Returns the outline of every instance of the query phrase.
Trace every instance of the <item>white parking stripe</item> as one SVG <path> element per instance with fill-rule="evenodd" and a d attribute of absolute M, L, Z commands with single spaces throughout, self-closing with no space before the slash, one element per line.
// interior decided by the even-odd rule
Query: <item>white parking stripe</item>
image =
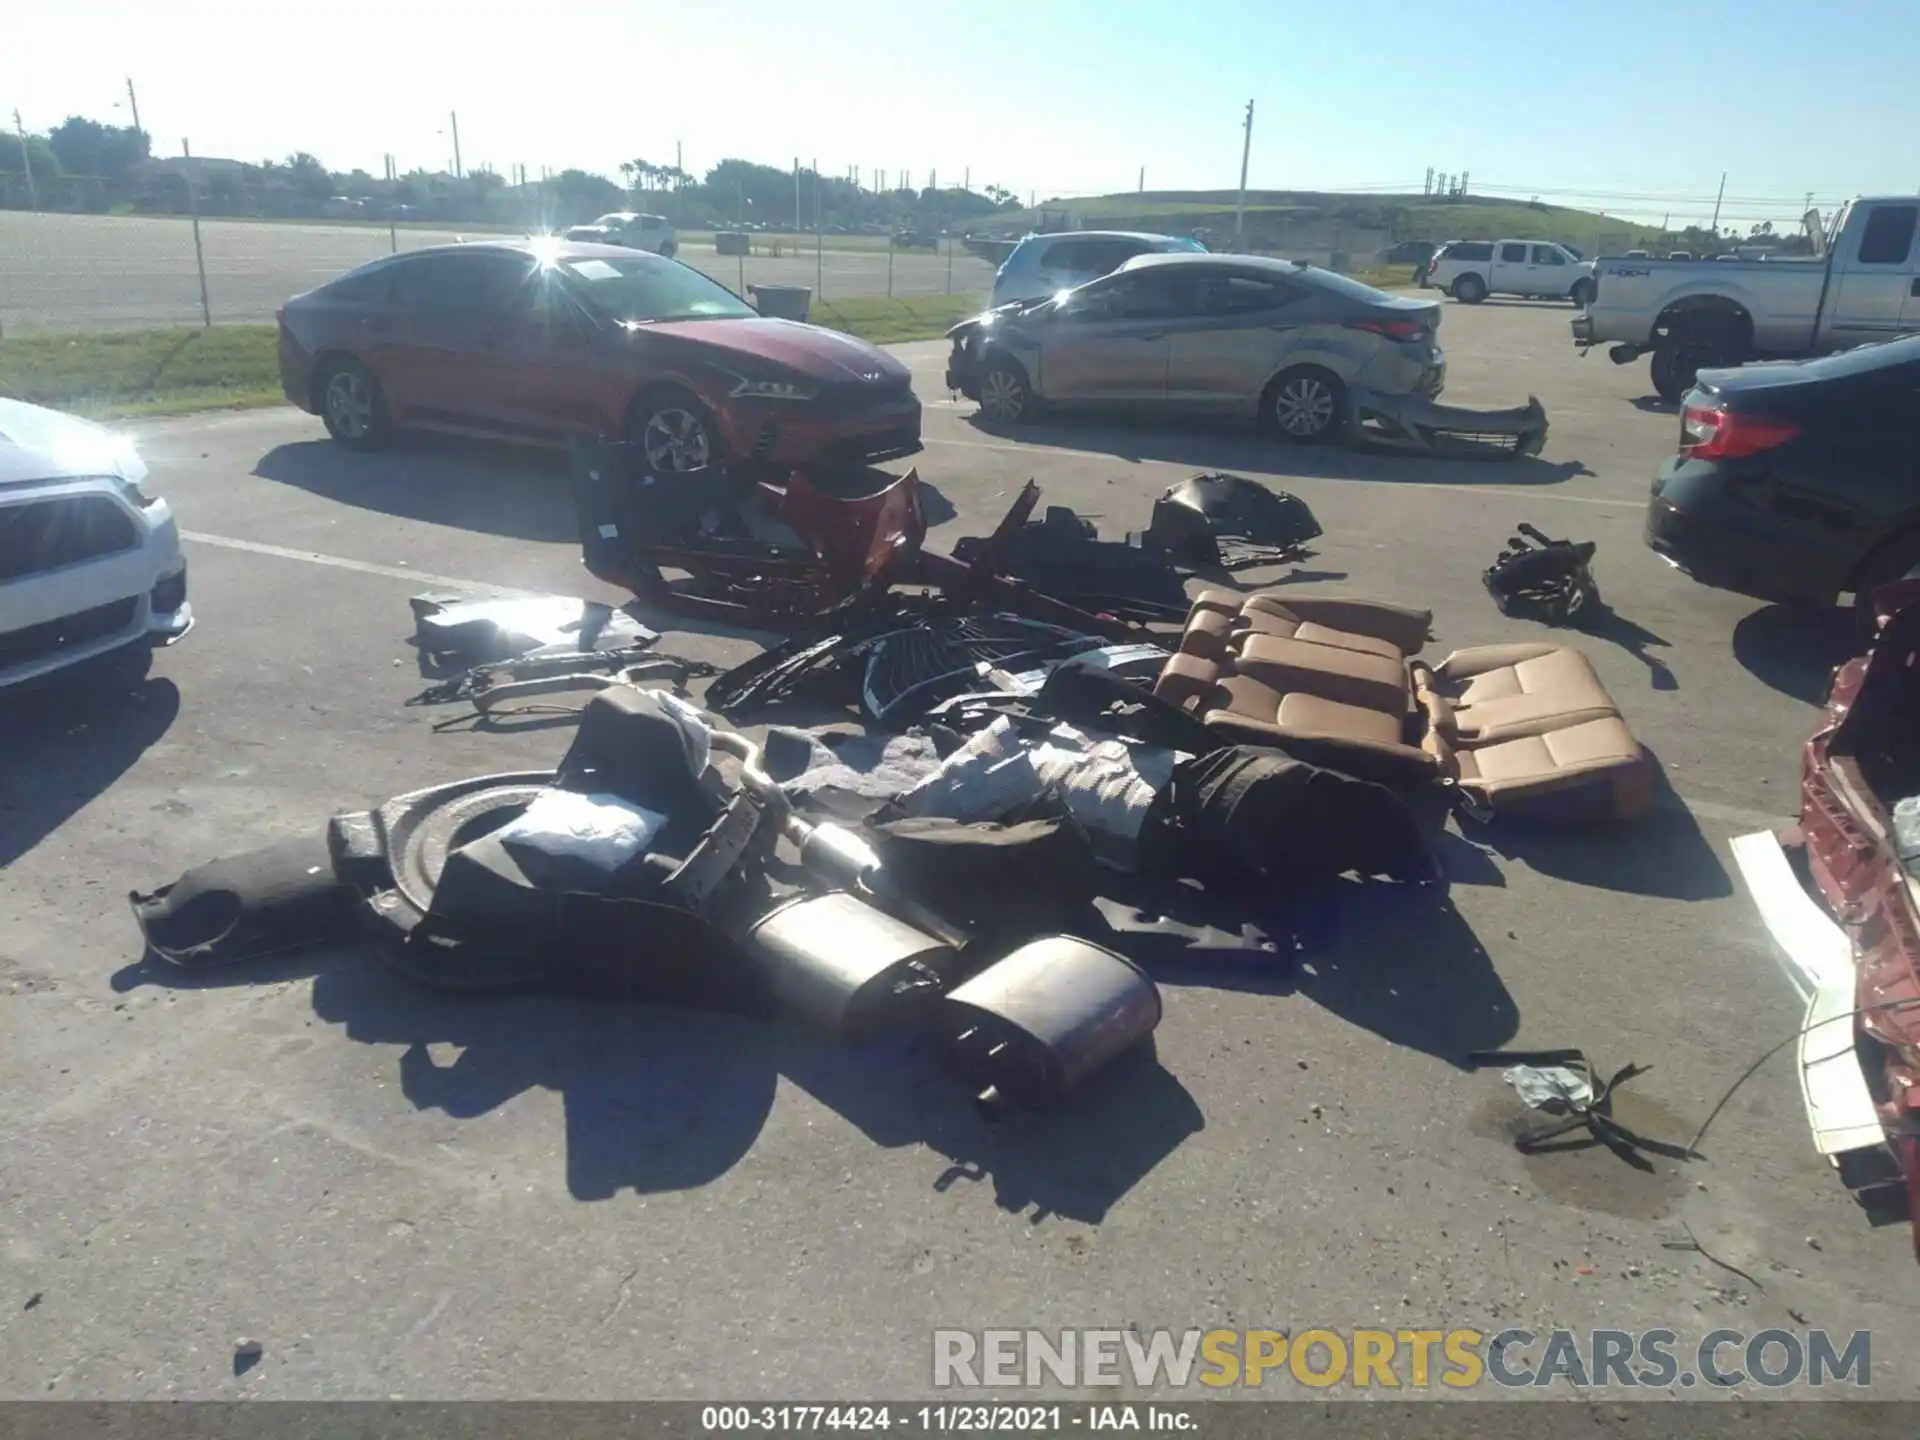
<path fill-rule="evenodd" d="M 1542 486 L 1500 487 L 1390 480 L 1371 480 L 1364 477 L 1329 477 L 1302 476 L 1285 478 L 1312 479 L 1337 479 L 1342 483 L 1381 484 L 1420 490 L 1489 495 L 1502 498 L 1512 498 L 1518 493 L 1551 500 L 1633 510 L 1643 509 L 1646 502 L 1599 497 L 1562 494 Z M 1089 452 L 1039 443 L 1011 444 L 986 441 L 922 436 L 922 444 L 1031 454 L 1052 451 L 1082 456 Z M 1175 462 L 1145 459 L 1125 462 L 1140 467 L 1152 466 L 1175 470 L 1192 470 Z"/>
<path fill-rule="evenodd" d="M 430 586 L 500 598 L 524 598 L 540 593 L 423 571 L 401 566 L 391 566 L 199 532 L 183 530 L 181 536 L 183 540 L 216 547 L 354 572 L 404 580 Z"/>

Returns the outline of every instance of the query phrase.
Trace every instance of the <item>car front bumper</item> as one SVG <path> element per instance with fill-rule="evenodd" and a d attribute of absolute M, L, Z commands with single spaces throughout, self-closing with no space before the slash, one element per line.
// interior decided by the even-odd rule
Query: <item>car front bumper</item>
<path fill-rule="evenodd" d="M 172 518 L 164 514 L 143 527 L 138 543 L 125 550 L 50 571 L 22 576 L 0 585 L 0 690 L 36 681 L 119 650 L 140 645 L 162 648 L 176 643 L 190 632 L 195 620 L 187 592 L 187 566 Z"/>
<path fill-rule="evenodd" d="M 1439 456 L 1494 456 L 1510 458 L 1540 454 L 1549 429 L 1546 411 L 1536 397 L 1525 406 L 1501 410 L 1482 410 L 1438 404 L 1428 393 L 1385 395 L 1358 388 L 1352 394 L 1355 439 L 1392 449 Z M 1441 367 L 1437 380 L 1443 382 L 1445 367 Z"/>
<path fill-rule="evenodd" d="M 749 462 L 783 468 L 803 468 L 814 465 L 859 465 L 877 463 L 918 453 L 921 449 L 922 406 L 910 391 L 873 403 L 854 406 L 780 401 L 737 403 L 724 417 L 729 453 L 745 457 Z"/>

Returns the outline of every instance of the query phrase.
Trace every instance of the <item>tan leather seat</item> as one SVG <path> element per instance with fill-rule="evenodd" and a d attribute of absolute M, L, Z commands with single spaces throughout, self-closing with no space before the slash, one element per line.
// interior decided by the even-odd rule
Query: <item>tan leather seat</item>
<path fill-rule="evenodd" d="M 1456 651 L 1434 669 L 1408 657 L 1423 643 L 1430 616 L 1362 601 L 1327 601 L 1351 631 L 1303 618 L 1298 599 L 1206 592 L 1194 604 L 1179 650 L 1164 666 L 1154 692 L 1239 741 L 1280 745 L 1301 758 L 1397 785 L 1444 779 L 1487 810 L 1569 819 L 1633 816 L 1650 807 L 1652 796 L 1651 766 L 1584 654 L 1546 644 L 1488 646 Z"/>
<path fill-rule="evenodd" d="M 1483 646 L 1454 652 L 1433 671 L 1436 690 L 1451 706 L 1450 733 L 1464 741 L 1494 741 L 1537 735 L 1587 721 L 1619 715 L 1617 709 L 1585 655 L 1572 649 L 1541 644 Z"/>
<path fill-rule="evenodd" d="M 1202 591 L 1189 610 L 1181 650 L 1216 657 L 1234 648 L 1250 633 L 1295 640 L 1395 659 L 1415 654 L 1424 646 L 1432 613 L 1379 602 L 1334 597 L 1280 598 L 1269 594 L 1241 595 L 1224 591 Z"/>

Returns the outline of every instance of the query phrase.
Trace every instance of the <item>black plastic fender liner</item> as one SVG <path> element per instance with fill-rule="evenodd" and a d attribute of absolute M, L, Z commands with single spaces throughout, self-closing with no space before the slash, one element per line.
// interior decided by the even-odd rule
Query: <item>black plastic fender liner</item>
<path fill-rule="evenodd" d="M 358 896 L 369 931 L 382 957 L 422 984 L 453 990 L 501 990 L 539 983 L 554 977 L 554 947 L 516 943 L 504 930 L 538 931 L 544 916 L 550 937 L 558 931 L 559 894 L 539 891 L 519 876 L 527 908 L 520 924 L 483 934 L 441 918 L 433 907 L 451 852 L 502 827 L 554 781 L 554 771 L 486 775 L 410 792 L 369 811 L 336 815 L 329 824 L 328 843 L 335 872 Z M 515 886 L 516 876 L 501 875 L 504 886 Z"/>
<path fill-rule="evenodd" d="M 1039 1110 L 1067 1100 L 1101 1069 L 1151 1034 L 1162 1017 L 1162 999 L 1151 978 L 1129 961 L 1107 949 L 1075 937 L 1058 935 L 1032 940 L 950 992 L 943 1003 L 952 1066 L 979 1089 L 977 1101 L 988 1114 L 997 1114 L 1009 1103 Z"/>
<path fill-rule="evenodd" d="M 152 953 L 182 968 L 217 967 L 346 939 L 356 931 L 352 894 L 336 878 L 326 837 L 319 833 L 200 865 L 152 893 L 129 892 L 130 906 Z"/>

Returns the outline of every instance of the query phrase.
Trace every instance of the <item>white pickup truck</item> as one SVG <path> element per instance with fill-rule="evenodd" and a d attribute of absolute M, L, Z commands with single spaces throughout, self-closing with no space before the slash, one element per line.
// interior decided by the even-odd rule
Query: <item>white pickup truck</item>
<path fill-rule="evenodd" d="M 1571 325 L 1575 342 L 1581 349 L 1610 344 L 1610 358 L 1623 365 L 1651 352 L 1653 385 L 1661 398 L 1675 402 L 1692 386 L 1699 369 L 1736 366 L 1754 359 L 1795 358 L 1823 354 L 1920 330 L 1920 197 L 1860 198 L 1841 208 L 1824 232 L 1811 212 L 1808 218 L 1818 254 L 1782 260 L 1665 261 L 1639 258 L 1602 258 L 1596 267 L 1597 292 Z"/>

